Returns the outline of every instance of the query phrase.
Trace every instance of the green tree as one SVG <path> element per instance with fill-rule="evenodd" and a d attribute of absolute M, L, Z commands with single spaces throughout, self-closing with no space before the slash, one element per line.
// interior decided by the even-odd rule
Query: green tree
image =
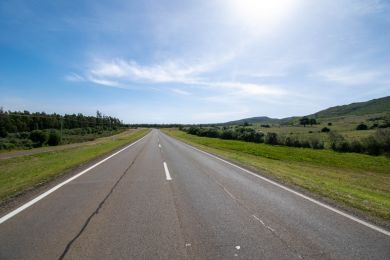
<path fill-rule="evenodd" d="M 54 129 L 52 129 L 49 134 L 48 141 L 47 140 L 48 145 L 53 146 L 55 146 L 59 144 L 60 143 L 60 139 L 61 139 L 60 135 L 58 131 Z"/>
<path fill-rule="evenodd" d="M 367 130 L 368 128 L 368 126 L 366 124 L 362 123 L 360 123 L 356 128 L 356 130 Z"/>
<path fill-rule="evenodd" d="M 305 116 L 303 117 L 299 120 L 300 124 L 304 126 L 304 127 L 309 124 L 309 118 Z"/>
<path fill-rule="evenodd" d="M 276 133 L 270 132 L 268 133 L 267 134 L 265 138 L 265 143 L 268 144 L 274 145 L 278 144 L 277 135 Z"/>
<path fill-rule="evenodd" d="M 40 130 L 35 130 L 30 133 L 30 139 L 34 144 L 35 147 L 39 147 L 43 145 L 47 140 L 47 134 L 44 132 Z"/>

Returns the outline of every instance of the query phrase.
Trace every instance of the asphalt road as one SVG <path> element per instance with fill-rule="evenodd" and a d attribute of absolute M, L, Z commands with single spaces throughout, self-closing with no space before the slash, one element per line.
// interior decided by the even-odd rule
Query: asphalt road
<path fill-rule="evenodd" d="M 158 131 L 154 130 L 143 139 L 53 192 L 36 203 L 0 224 L 0 259 L 213 259 L 390 259 L 390 236 L 359 223 L 233 166 L 194 149 Z"/>

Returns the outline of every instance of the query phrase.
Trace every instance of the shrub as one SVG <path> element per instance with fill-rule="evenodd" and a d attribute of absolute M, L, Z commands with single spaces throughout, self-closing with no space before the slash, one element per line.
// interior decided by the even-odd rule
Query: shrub
<path fill-rule="evenodd" d="M 278 144 L 277 135 L 276 133 L 270 132 L 268 133 L 267 134 L 265 138 L 265 143 L 268 144 L 274 145 Z"/>
<path fill-rule="evenodd" d="M 29 137 L 32 142 L 33 142 L 35 147 L 39 147 L 43 145 L 46 142 L 47 138 L 47 134 L 44 132 L 40 130 L 35 130 L 31 132 Z"/>
<path fill-rule="evenodd" d="M 0 127 L 0 138 L 4 138 L 7 137 L 7 133 L 8 134 L 5 128 L 6 127 Z"/>
<path fill-rule="evenodd" d="M 342 135 L 338 134 L 339 133 L 330 132 L 329 136 L 329 140 L 331 145 L 331 149 L 335 151 L 343 152 L 347 152 L 350 151 L 350 146 L 349 144 Z"/>
<path fill-rule="evenodd" d="M 369 137 L 365 139 L 365 143 L 366 149 L 368 153 L 368 154 L 373 155 L 377 155 L 381 154 L 381 146 L 379 142 L 378 142 L 374 136 L 369 136 Z"/>
<path fill-rule="evenodd" d="M 21 132 L 20 134 L 20 138 L 23 139 L 28 139 L 30 134 L 28 133 L 30 132 Z"/>
<path fill-rule="evenodd" d="M 332 126 L 332 123 L 330 122 L 326 125 L 331 126 Z"/>
<path fill-rule="evenodd" d="M 353 140 L 350 144 L 350 151 L 352 152 L 359 153 L 363 153 L 365 149 L 364 148 L 362 144 L 357 140 Z"/>
<path fill-rule="evenodd" d="M 321 129 L 321 132 L 326 132 L 324 133 L 330 132 L 330 129 L 326 127 L 325 127 Z"/>
<path fill-rule="evenodd" d="M 53 129 L 53 130 L 50 131 L 47 143 L 51 146 L 55 146 L 59 144 L 60 143 L 60 139 L 61 139 L 60 135 L 58 131 Z"/>
<path fill-rule="evenodd" d="M 310 147 L 314 149 L 323 149 L 324 147 L 324 145 L 322 141 L 321 141 L 317 138 L 313 138 L 315 137 L 311 138 L 309 141 L 310 143 Z"/>
<path fill-rule="evenodd" d="M 368 128 L 368 126 L 363 123 L 359 124 L 356 128 L 356 130 L 367 130 Z"/>
<path fill-rule="evenodd" d="M 222 139 L 233 140 L 231 139 L 236 139 L 236 137 L 234 131 L 230 129 L 226 129 L 222 131 L 220 136 Z"/>

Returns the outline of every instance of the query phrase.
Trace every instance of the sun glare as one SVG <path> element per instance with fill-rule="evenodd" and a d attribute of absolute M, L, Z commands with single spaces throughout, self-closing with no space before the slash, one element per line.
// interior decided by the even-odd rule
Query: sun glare
<path fill-rule="evenodd" d="M 282 22 L 286 18 L 288 17 L 292 10 L 296 7 L 298 0 L 230 0 L 230 7 L 234 17 L 241 23 L 246 26 L 254 27 L 258 27 L 260 26 L 265 28 L 274 26 Z"/>

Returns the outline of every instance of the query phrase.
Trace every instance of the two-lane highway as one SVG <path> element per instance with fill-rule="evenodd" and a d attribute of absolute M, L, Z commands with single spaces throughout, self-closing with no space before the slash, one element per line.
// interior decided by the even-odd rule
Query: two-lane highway
<path fill-rule="evenodd" d="M 341 259 L 390 259 L 390 237 L 386 231 L 356 221 L 299 195 L 182 143 L 154 129 L 143 139 L 57 189 L 29 207 L 0 224 L 0 259 L 201 259 Z"/>

